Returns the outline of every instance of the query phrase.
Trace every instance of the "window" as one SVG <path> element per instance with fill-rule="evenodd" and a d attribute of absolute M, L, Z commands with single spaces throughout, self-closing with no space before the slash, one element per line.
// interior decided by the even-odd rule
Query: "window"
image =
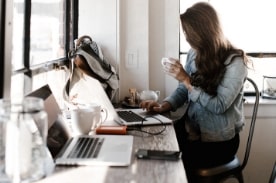
<path fill-rule="evenodd" d="M 4 61 L 3 63 L 4 57 L 4 40 L 5 34 L 4 36 L 5 27 L 4 14 L 5 11 L 4 4 L 5 6 L 4 2 L 6 1 L 1 1 L 0 6 L 0 88 L 0 98 L 3 98 L 3 94 L 4 76 Z"/>
<path fill-rule="evenodd" d="M 52 90 L 61 91 L 61 87 L 63 87 L 66 76 L 65 67 L 68 63 L 67 53 L 73 45 L 73 41 L 77 36 L 77 22 L 78 0 L 50 0 L 46 1 L 36 0 L 14 0 L 13 11 L 13 33 L 12 42 L 13 46 L 12 55 L 12 66 L 13 74 L 11 84 L 11 97 L 16 97 L 21 98 L 29 92 L 46 84 L 49 84 Z M 58 95 L 57 98 L 61 98 Z"/>
<path fill-rule="evenodd" d="M 21 69 L 24 68 L 23 55 L 24 32 L 23 33 L 24 29 L 24 1 L 22 0 L 14 0 L 13 19 L 13 34 L 12 41 L 13 45 L 12 56 L 12 69 L 15 70 Z"/>
<path fill-rule="evenodd" d="M 8 7 L 12 6 L 12 2 L 8 0 L 1 0 L 0 5 L 0 74 L 0 98 L 6 98 L 10 97 L 10 84 L 11 66 L 10 62 L 6 63 L 5 62 L 6 60 L 10 60 L 11 55 L 10 51 L 12 46 L 10 41 L 12 29 L 11 18 L 12 12 Z"/>
<path fill-rule="evenodd" d="M 36 65 L 42 63 L 46 61 L 53 60 L 60 58 L 66 57 L 65 50 L 65 35 L 64 37 L 65 31 L 65 18 L 66 16 L 65 11 L 64 0 L 57 0 L 53 1 L 44 1 L 46 2 L 38 1 L 32 1 L 30 32 L 30 66 Z"/>
<path fill-rule="evenodd" d="M 244 50 L 251 58 L 253 62 L 254 68 L 249 70 L 249 77 L 253 78 L 257 83 L 260 89 L 262 88 L 263 75 L 274 76 L 275 71 L 272 69 L 276 67 L 276 49 L 275 45 L 276 41 L 276 27 L 273 23 L 273 20 L 276 15 L 276 11 L 274 11 L 273 1 L 267 0 L 255 0 L 257 1 L 245 0 L 241 1 L 237 0 L 208 0 L 218 12 L 223 28 L 225 34 L 228 38 L 235 46 Z M 180 26 L 180 55 L 187 53 L 189 46 L 183 36 L 182 29 Z M 197 0 L 180 0 L 180 13 L 184 12 L 186 8 L 199 1 Z"/>

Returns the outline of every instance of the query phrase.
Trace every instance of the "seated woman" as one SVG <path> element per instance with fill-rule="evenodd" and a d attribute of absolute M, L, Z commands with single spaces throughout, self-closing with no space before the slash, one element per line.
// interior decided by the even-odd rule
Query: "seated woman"
<path fill-rule="evenodd" d="M 179 146 L 183 154 L 182 158 L 184 163 L 188 178 L 192 183 L 191 171 L 196 168 L 213 166 L 221 164 L 232 159 L 236 153 L 239 145 L 239 133 L 244 125 L 243 104 L 243 85 L 247 75 L 247 66 L 248 60 L 243 50 L 234 47 L 224 35 L 215 9 L 209 3 L 197 3 L 180 15 L 183 31 L 187 41 L 192 46 L 188 53 L 186 63 L 184 68 L 178 59 L 169 58 L 170 62 L 163 67 L 165 72 L 179 81 L 179 85 L 174 92 L 160 103 L 152 101 L 144 101 L 139 105 L 144 109 L 161 113 L 172 110 L 173 111 L 187 102 L 189 102 L 188 109 L 181 119 L 176 122 L 175 127 Z"/>

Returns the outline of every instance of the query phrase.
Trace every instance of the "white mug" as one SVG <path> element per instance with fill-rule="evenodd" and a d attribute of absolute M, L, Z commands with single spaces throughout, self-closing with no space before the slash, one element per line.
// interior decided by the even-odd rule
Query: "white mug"
<path fill-rule="evenodd" d="M 89 134 L 89 132 L 94 131 L 97 127 L 101 125 L 101 123 L 105 121 L 107 117 L 107 112 L 105 109 L 106 115 L 105 113 L 106 117 L 104 119 L 102 116 L 102 109 L 100 105 L 92 103 L 88 104 L 86 104 L 79 108 L 71 110 L 71 126 L 74 134 L 77 135 Z"/>
<path fill-rule="evenodd" d="M 164 57 L 161 59 L 161 63 L 163 67 L 168 66 L 167 62 L 168 63 L 171 64 L 175 63 L 169 59 L 170 58 Z"/>
<path fill-rule="evenodd" d="M 107 119 L 108 115 L 108 113 L 106 109 L 101 107 L 99 104 L 93 103 L 92 103 L 85 104 L 86 107 L 91 109 L 93 112 L 94 116 L 91 129 L 93 131 L 99 126 Z M 104 112 L 105 114 L 103 114 Z M 104 117 L 102 116 L 104 115 Z"/>

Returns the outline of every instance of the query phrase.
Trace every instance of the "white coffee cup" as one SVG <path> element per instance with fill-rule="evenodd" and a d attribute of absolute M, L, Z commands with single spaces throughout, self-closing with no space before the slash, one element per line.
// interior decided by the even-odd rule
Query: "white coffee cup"
<path fill-rule="evenodd" d="M 86 107 L 91 109 L 92 110 L 94 115 L 93 114 L 93 118 L 91 130 L 93 131 L 99 126 L 107 119 L 108 115 L 108 113 L 106 109 L 101 107 L 99 104 L 93 103 L 92 103 L 85 104 Z"/>
<path fill-rule="evenodd" d="M 174 64 L 174 62 L 169 59 L 170 58 L 164 57 L 161 59 L 161 63 L 163 67 L 165 67 L 169 65 L 170 64 Z M 168 64 L 167 65 L 167 63 L 168 63 Z"/>
<path fill-rule="evenodd" d="M 80 135 L 87 134 L 91 131 L 92 123 L 94 120 L 94 115 L 92 110 L 88 108 L 80 108 L 78 109 L 74 109 L 70 111 L 71 115 L 71 126 L 74 134 L 76 135 Z"/>
<path fill-rule="evenodd" d="M 92 103 L 87 104 L 83 105 L 79 108 L 71 110 L 71 124 L 74 135 L 90 134 L 88 133 L 94 130 L 99 126 L 100 126 L 102 122 L 106 120 L 107 116 L 107 112 L 105 109 L 106 114 L 105 118 L 103 118 L 102 109 L 100 105 Z"/>

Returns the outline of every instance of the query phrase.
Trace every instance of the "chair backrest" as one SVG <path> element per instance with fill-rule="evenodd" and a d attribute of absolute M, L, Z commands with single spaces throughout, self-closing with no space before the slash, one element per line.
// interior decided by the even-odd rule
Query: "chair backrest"
<path fill-rule="evenodd" d="M 252 116 L 251 118 L 251 122 L 249 130 L 249 133 L 247 141 L 245 153 L 243 162 L 241 166 L 241 169 L 244 169 L 248 161 L 249 155 L 250 153 L 252 140 L 254 132 L 256 119 L 257 118 L 257 114 L 258 110 L 259 102 L 260 93 L 258 88 L 256 84 L 252 79 L 248 78 L 247 77 L 247 81 L 249 81 L 253 86 L 255 90 L 255 102 L 253 108 Z"/>
<path fill-rule="evenodd" d="M 272 171 L 269 181 L 269 183 L 276 183 L 276 161 L 275 161 Z"/>

